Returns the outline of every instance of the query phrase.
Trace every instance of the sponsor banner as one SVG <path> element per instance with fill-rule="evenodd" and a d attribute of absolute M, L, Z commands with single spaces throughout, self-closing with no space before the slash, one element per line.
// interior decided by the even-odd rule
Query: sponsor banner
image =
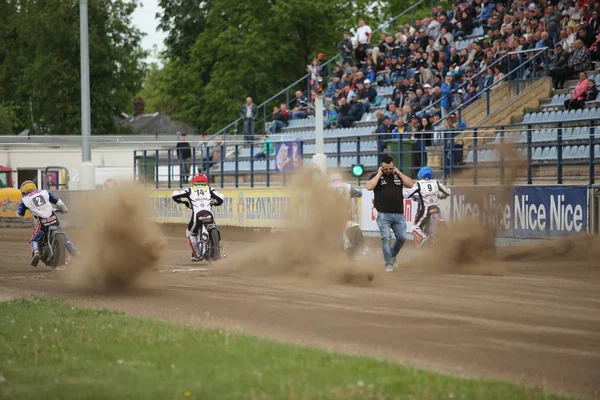
<path fill-rule="evenodd" d="M 261 228 L 282 228 L 293 218 L 305 218 L 309 216 L 311 200 L 306 193 L 299 191 L 295 193 L 288 189 L 223 189 L 217 191 L 224 196 L 224 203 L 220 206 L 213 208 L 217 225 L 222 226 L 231 226 Z M 171 199 L 172 191 L 153 191 L 152 196 L 152 205 L 156 222 L 170 222 L 179 223 L 188 222 L 192 212 L 184 206 L 177 204 Z M 360 221 L 360 202 L 355 199 L 352 203 L 352 211 L 355 221 Z"/>
<path fill-rule="evenodd" d="M 490 216 L 494 218 L 493 224 L 498 227 L 500 236 L 504 237 L 527 238 L 559 237 L 588 232 L 588 191 L 586 187 L 580 186 L 566 186 L 520 186 L 512 188 L 512 193 L 505 202 L 501 201 L 501 187 L 452 188 L 452 212 L 451 219 L 456 220 L 471 216 Z M 479 203 L 473 202 L 474 197 L 482 199 Z"/>
<path fill-rule="evenodd" d="M 374 207 L 374 192 L 366 189 L 362 189 L 362 199 L 360 223 L 362 231 L 379 231 L 379 229 L 376 221 L 378 212 Z M 413 225 L 417 210 L 417 203 L 407 199 L 404 199 L 404 214 L 407 227 L 406 232 L 408 233 L 412 232 Z"/>
<path fill-rule="evenodd" d="M 580 186 L 520 186 L 512 188 L 512 195 L 502 196 L 502 187 L 451 187 L 452 195 L 447 199 L 440 201 L 440 207 L 443 217 L 448 220 L 458 220 L 469 217 L 493 218 L 492 225 L 499 227 L 499 236 L 518 238 L 537 238 L 566 236 L 588 231 L 588 192 L 586 187 Z M 373 192 L 363 189 L 361 227 L 362 231 L 379 231 L 376 221 L 377 213 L 373 206 L 374 200 Z M 407 225 L 407 232 L 412 231 L 417 208 L 416 201 L 404 199 L 404 213 Z M 506 197 L 507 201 L 501 204 L 501 197 Z"/>
<path fill-rule="evenodd" d="M 275 167 L 278 172 L 291 172 L 302 166 L 303 159 L 302 152 L 302 146 L 300 141 L 287 141 L 283 142 L 279 142 L 275 144 Z"/>
<path fill-rule="evenodd" d="M 0 191 L 0 218 L 17 218 L 17 209 L 22 197 L 20 190 L 11 188 L 2 188 Z M 25 214 L 26 219 L 32 217 L 31 213 L 28 210 Z"/>
<path fill-rule="evenodd" d="M 289 190 L 279 189 L 223 189 L 218 191 L 224 196 L 224 203 L 220 206 L 213 208 L 217 224 L 221 226 L 262 227 L 280 227 L 292 217 L 292 202 L 300 202 L 291 196 Z M 152 204 L 155 218 L 159 222 L 187 222 L 192 212 L 184 206 L 176 203 L 171 199 L 172 191 L 153 191 L 152 196 Z M 294 212 L 300 212 L 302 208 L 296 207 Z"/>

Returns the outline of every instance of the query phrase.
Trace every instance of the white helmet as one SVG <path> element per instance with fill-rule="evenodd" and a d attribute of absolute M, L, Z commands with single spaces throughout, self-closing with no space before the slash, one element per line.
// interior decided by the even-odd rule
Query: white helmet
<path fill-rule="evenodd" d="M 339 173 L 335 172 L 330 172 L 329 175 L 329 182 L 332 183 L 336 181 L 341 181 L 342 179 L 341 175 Z"/>

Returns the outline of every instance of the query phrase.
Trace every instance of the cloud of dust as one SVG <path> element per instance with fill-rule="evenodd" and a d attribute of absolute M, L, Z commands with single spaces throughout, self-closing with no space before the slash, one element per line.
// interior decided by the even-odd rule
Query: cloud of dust
<path fill-rule="evenodd" d="M 584 235 L 555 239 L 541 242 L 533 245 L 523 246 L 509 247 L 503 250 L 498 256 L 499 260 L 510 262 L 536 262 L 553 263 L 566 261 L 572 264 L 579 263 L 583 263 L 600 269 L 600 237 L 596 235 L 588 234 Z"/>
<path fill-rule="evenodd" d="M 377 272 L 374 267 L 351 261 L 342 250 L 341 236 L 351 209 L 350 202 L 328 188 L 328 177 L 316 169 L 304 169 L 293 176 L 291 185 L 292 205 L 301 205 L 292 212 L 293 216 L 284 229 L 261 243 L 256 243 L 243 258 L 227 261 L 226 266 L 241 273 L 264 277 L 295 278 L 304 278 L 325 283 L 337 283 L 357 285 L 370 284 Z"/>
<path fill-rule="evenodd" d="M 106 191 L 98 191 L 94 196 L 90 196 L 90 203 L 86 205 L 86 224 L 82 230 L 82 245 L 80 258 L 73 259 L 73 265 L 69 268 L 68 281 L 76 287 L 99 290 L 125 290 L 138 284 L 144 272 L 156 270 L 160 264 L 166 242 L 159 227 L 153 222 L 148 193 L 144 188 L 134 182 L 116 186 Z"/>
<path fill-rule="evenodd" d="M 495 243 L 498 234 L 497 230 L 501 219 L 503 210 L 501 206 L 491 207 L 487 201 L 488 193 L 479 188 L 475 187 L 471 190 L 466 190 L 465 195 L 467 201 L 477 206 L 480 211 L 479 218 L 467 218 L 460 221 L 449 221 L 450 216 L 442 216 L 447 220 L 446 225 L 440 227 L 438 231 L 439 242 L 437 246 L 422 248 L 417 257 L 413 259 L 405 266 L 409 268 L 416 266 L 425 271 L 482 275 L 506 275 L 506 267 L 501 263 L 497 262 L 497 255 Z M 496 146 L 501 158 L 507 159 L 504 179 L 501 183 L 499 170 L 497 168 L 497 177 L 498 186 L 494 193 L 496 200 L 494 204 L 503 205 L 511 198 L 513 185 L 525 165 L 525 161 L 514 150 L 513 144 L 508 141 L 502 145 Z"/>

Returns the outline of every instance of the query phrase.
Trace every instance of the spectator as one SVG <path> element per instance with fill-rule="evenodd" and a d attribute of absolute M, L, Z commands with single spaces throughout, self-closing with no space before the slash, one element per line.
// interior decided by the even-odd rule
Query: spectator
<path fill-rule="evenodd" d="M 364 92 L 362 97 L 363 103 L 365 107 L 365 111 L 369 111 L 370 107 L 372 107 L 374 103 L 375 104 L 377 96 L 377 92 L 375 88 L 373 88 L 370 80 L 365 78 L 364 83 Z"/>
<path fill-rule="evenodd" d="M 359 45 L 363 45 L 366 47 L 370 45 L 371 44 L 372 36 L 372 32 L 371 28 L 367 25 L 365 23 L 364 19 L 360 19 L 359 22 L 359 27 L 357 31 L 357 42 Z"/>
<path fill-rule="evenodd" d="M 209 145 L 209 139 L 207 135 L 204 135 L 201 141 L 196 145 L 197 151 L 200 155 L 202 172 L 206 173 L 212 165 L 212 152 Z"/>
<path fill-rule="evenodd" d="M 273 134 L 274 134 L 278 132 L 283 128 L 288 126 L 288 119 L 285 114 L 279 107 L 274 107 L 273 110 L 273 118 L 272 116 L 273 121 L 269 131 Z"/>
<path fill-rule="evenodd" d="M 477 86 L 474 84 L 472 84 L 468 86 L 467 92 L 464 97 L 463 99 L 463 103 L 465 107 L 471 104 L 476 101 L 477 97 Z"/>
<path fill-rule="evenodd" d="M 339 42 L 337 46 L 341 53 L 341 64 L 343 65 L 346 61 L 350 63 L 352 62 L 352 55 L 354 48 L 351 40 L 350 39 L 350 33 L 346 31 L 344 34 L 344 39 Z"/>
<path fill-rule="evenodd" d="M 588 34 L 588 30 L 584 27 L 582 25 L 579 29 L 578 36 L 577 34 L 577 39 L 582 41 L 585 47 L 588 48 L 595 43 L 595 36 L 591 36 Z"/>
<path fill-rule="evenodd" d="M 377 129 L 376 133 L 380 152 L 387 152 L 387 145 L 385 141 L 391 139 L 391 135 L 388 134 L 392 132 L 393 128 L 391 124 L 391 120 L 389 116 L 385 115 L 382 120 Z"/>
<path fill-rule="evenodd" d="M 599 91 L 593 79 L 588 79 L 588 90 L 586 94 L 586 102 L 589 102 L 594 101 L 597 99 Z"/>
<path fill-rule="evenodd" d="M 243 121 L 243 127 L 244 139 L 246 143 L 254 142 L 254 131 L 255 121 L 257 117 L 257 106 L 252 102 L 252 98 L 248 97 L 245 104 L 240 108 L 240 117 Z"/>
<path fill-rule="evenodd" d="M 559 44 L 560 45 L 562 49 L 568 53 L 570 50 L 567 31 L 563 29 L 564 30 L 560 30 L 559 35 L 559 40 L 555 47 L 558 48 Z"/>
<path fill-rule="evenodd" d="M 574 91 L 569 99 L 564 102 L 564 105 L 567 110 L 572 110 L 583 109 L 586 100 L 586 96 L 589 88 L 589 84 L 587 74 L 588 73 L 582 72 L 579 75 L 579 80 L 576 86 Z"/>
<path fill-rule="evenodd" d="M 324 124 L 326 129 L 327 128 L 336 128 L 338 115 L 337 111 L 334 105 L 330 104 L 328 108 Z"/>
<path fill-rule="evenodd" d="M 450 111 L 451 106 L 452 102 L 452 96 L 456 90 L 456 86 L 453 80 L 453 75 L 451 72 L 447 72 L 445 80 L 441 87 L 442 95 L 441 107 L 442 117 L 445 117 Z"/>
<path fill-rule="evenodd" d="M 383 114 L 390 118 L 390 124 L 394 125 L 398 119 L 399 117 L 397 113 L 397 108 L 394 102 L 392 102 L 388 104 L 387 111 Z"/>
<path fill-rule="evenodd" d="M 402 173 L 394 166 L 392 157 L 388 155 L 384 155 L 381 160 L 381 164 L 378 172 L 370 176 L 369 180 L 366 184 L 366 188 L 374 192 L 374 206 L 377 211 L 377 221 L 382 241 L 382 249 L 385 262 L 386 272 L 393 272 L 396 267 L 396 258 L 405 242 L 404 236 L 406 231 L 406 223 L 404 217 L 403 187 L 413 187 L 413 181 Z M 393 231 L 396 239 L 393 247 L 391 244 L 391 231 Z"/>
<path fill-rule="evenodd" d="M 316 87 L 318 83 L 318 79 L 322 69 L 317 58 L 314 58 L 311 64 L 307 66 L 306 70 L 310 75 L 311 86 L 314 88 Z"/>
<path fill-rule="evenodd" d="M 359 121 L 362 117 L 364 113 L 364 108 L 362 104 L 358 102 L 355 94 L 351 99 L 350 104 L 350 108 L 347 116 L 343 116 L 338 118 L 338 124 L 340 127 L 347 128 L 351 126 L 355 122 Z"/>
<path fill-rule="evenodd" d="M 291 119 L 302 119 L 307 118 L 308 114 L 308 102 L 307 97 L 303 95 L 302 91 L 297 91 L 295 95 L 296 95 L 296 105 L 292 111 Z"/>
<path fill-rule="evenodd" d="M 588 35 L 594 37 L 596 37 L 599 33 L 600 35 L 600 22 L 599 11 L 600 10 L 596 9 L 592 11 L 591 17 L 587 24 Z"/>
<path fill-rule="evenodd" d="M 555 89 L 563 89 L 566 78 L 574 72 L 585 71 L 590 69 L 591 63 L 590 53 L 584 45 L 583 41 L 577 40 L 574 45 L 574 51 L 570 54 L 567 66 L 564 66 L 550 71 L 553 78 L 553 84 Z"/>
<path fill-rule="evenodd" d="M 455 40 L 462 39 L 463 37 L 471 34 L 473 30 L 473 21 L 466 11 L 461 11 L 458 16 L 457 21 L 454 26 L 455 30 L 454 29 L 453 39 Z"/>
<path fill-rule="evenodd" d="M 272 142 L 270 138 L 266 133 L 262 138 L 263 142 L 261 150 L 255 154 L 255 159 L 258 159 L 256 160 L 265 159 L 269 154 L 269 156 L 273 154 L 274 152 L 274 148 Z"/>
<path fill-rule="evenodd" d="M 186 133 L 178 133 L 180 139 L 176 146 L 177 157 L 178 157 L 180 168 L 180 178 L 183 183 L 188 183 L 189 181 L 190 170 L 192 162 L 192 153 L 190 144 L 187 141 L 187 137 Z"/>

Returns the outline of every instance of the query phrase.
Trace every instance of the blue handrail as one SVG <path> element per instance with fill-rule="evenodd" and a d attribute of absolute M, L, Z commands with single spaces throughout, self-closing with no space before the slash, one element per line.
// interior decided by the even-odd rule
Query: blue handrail
<path fill-rule="evenodd" d="M 497 126 L 484 126 L 459 130 L 445 130 L 441 132 L 443 136 L 442 147 L 431 147 L 419 146 L 412 150 L 405 150 L 402 142 L 409 142 L 416 145 L 421 140 L 427 140 L 425 135 L 432 135 L 440 131 L 416 132 L 417 140 L 406 139 L 407 132 L 399 136 L 397 153 L 391 154 L 398 157 L 399 164 L 407 173 L 414 174 L 424 161 L 432 155 L 441 153 L 443 162 L 438 166 L 433 168 L 441 171 L 445 183 L 448 179 L 453 183 L 455 172 L 469 169 L 473 174 L 473 185 L 480 180 L 478 170 L 482 168 L 497 168 L 503 181 L 505 167 L 512 161 L 503 157 L 502 152 L 494 147 L 489 147 L 491 136 L 480 137 L 478 132 L 496 132 L 496 140 L 490 144 L 503 148 L 503 144 L 509 142 L 511 133 L 522 138 L 513 143 L 513 147 L 527 161 L 526 180 L 528 184 L 532 184 L 534 168 L 553 166 L 557 169 L 555 182 L 559 184 L 563 183 L 563 167 L 568 165 L 588 166 L 587 181 L 590 186 L 596 182 L 596 165 L 600 165 L 600 137 L 595 136 L 596 126 L 600 124 L 600 118 L 587 118 L 586 133 L 567 139 L 565 125 L 577 123 L 576 119 L 563 121 L 545 121 Z M 218 161 L 213 161 L 212 165 L 220 165 L 220 172 L 210 174 L 214 185 L 224 187 L 226 178 L 238 188 L 248 177 L 251 187 L 259 185 L 269 187 L 275 182 L 286 182 L 285 176 L 276 169 L 277 160 L 275 155 L 268 155 L 263 161 L 256 158 L 255 146 L 261 147 L 261 144 L 250 144 L 250 157 L 245 155 L 243 146 L 234 144 L 235 152 L 232 160 L 225 161 L 224 156 Z M 381 152 L 378 142 L 384 140 L 375 134 L 343 137 L 326 138 L 326 144 L 330 146 L 329 156 L 330 167 L 345 168 L 355 163 L 364 163 L 367 171 L 376 169 Z M 159 182 L 171 188 L 171 184 L 181 187 L 183 183 L 181 178 L 182 162 L 171 157 L 173 149 L 134 150 L 134 176 L 138 179 L 150 179 L 151 175 L 162 173 L 152 181 L 156 187 L 160 187 Z M 541 125 L 557 129 L 557 140 L 548 143 L 544 142 L 534 143 L 533 131 L 535 127 Z M 471 152 L 472 160 L 467 160 L 467 164 L 461 164 L 460 160 L 464 155 L 464 149 L 455 147 L 459 140 L 472 140 Z M 556 148 L 556 156 L 546 158 L 535 156 L 533 151 L 535 147 Z M 478 156 L 478 150 L 497 150 L 497 160 L 485 157 L 481 160 Z M 302 141 L 298 140 L 300 149 L 307 149 L 307 142 L 314 142 L 314 138 Z M 220 154 L 225 155 L 226 145 L 220 144 Z M 403 162 L 407 156 L 412 160 L 407 167 Z M 460 132 L 468 132 L 468 136 L 456 138 Z M 374 146 L 363 147 L 362 143 L 374 142 Z M 573 156 L 573 147 L 578 148 L 577 157 Z M 583 153 L 581 147 L 585 145 L 589 153 Z M 172 179 L 178 172 L 181 179 Z M 233 168 L 226 169 L 225 166 L 233 164 Z M 274 147 L 279 141 L 272 141 Z M 198 165 L 194 159 L 192 165 Z M 524 131 L 527 137 L 521 136 Z M 175 171 L 178 166 L 179 172 Z"/>

